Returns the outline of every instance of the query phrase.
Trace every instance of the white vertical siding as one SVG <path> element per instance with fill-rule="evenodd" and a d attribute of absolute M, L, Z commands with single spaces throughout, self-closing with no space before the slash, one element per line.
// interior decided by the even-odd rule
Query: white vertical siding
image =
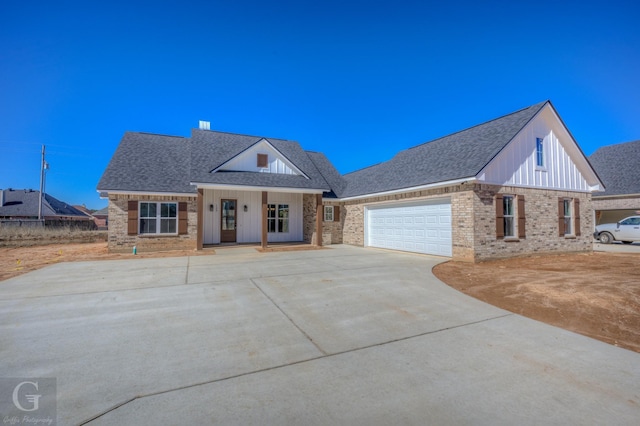
<path fill-rule="evenodd" d="M 479 179 L 487 182 L 503 185 L 524 186 L 549 189 L 581 191 L 590 191 L 590 186 L 570 156 L 582 155 L 577 148 L 566 130 L 549 109 L 545 109 L 532 120 L 496 158 L 480 173 Z M 536 138 L 543 138 L 545 167 L 541 168 L 536 166 Z"/>
<path fill-rule="evenodd" d="M 237 199 L 237 243 L 256 243 L 261 241 L 262 195 L 261 191 L 211 190 L 204 189 L 204 215 L 203 219 L 204 231 L 203 244 L 220 244 L 220 199 Z M 289 204 L 290 214 L 289 233 L 283 234 L 268 234 L 268 242 L 303 241 L 302 194 L 269 193 L 268 198 L 269 203 Z M 209 209 L 213 204 L 213 212 Z M 247 212 L 243 211 L 246 204 Z"/>
<path fill-rule="evenodd" d="M 245 171 L 266 173 L 287 174 L 299 174 L 295 169 L 291 163 L 269 144 L 265 141 L 261 141 L 248 149 L 222 166 L 219 170 L 234 171 Z M 263 168 L 257 167 L 257 154 L 268 154 L 268 168 Z"/>

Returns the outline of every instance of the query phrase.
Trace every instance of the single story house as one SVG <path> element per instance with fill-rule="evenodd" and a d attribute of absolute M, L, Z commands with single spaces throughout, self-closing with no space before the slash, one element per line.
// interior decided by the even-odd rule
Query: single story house
<path fill-rule="evenodd" d="M 614 223 L 631 215 L 640 214 L 640 140 L 602 147 L 595 151 L 589 158 L 592 165 L 605 185 L 605 191 L 593 195 L 593 205 L 596 216 L 596 224 L 607 223 Z"/>
<path fill-rule="evenodd" d="M 12 226 L 27 225 L 38 221 L 39 213 L 39 207 L 40 191 L 29 189 L 9 189 L 0 189 L 0 219 L 5 226 L 12 225 Z M 62 226 L 71 225 L 85 229 L 92 229 L 93 225 L 91 217 L 78 209 L 56 198 L 49 194 L 45 193 L 42 197 L 42 209 L 41 214 L 47 226 Z"/>
<path fill-rule="evenodd" d="M 306 151 L 295 141 L 210 131 L 206 122 L 188 138 L 127 131 L 98 184 L 98 191 L 109 200 L 109 249 L 115 251 L 177 248 L 199 249 L 208 244 L 303 242 L 320 245 L 341 243 L 446 256 L 457 260 L 476 261 L 536 253 L 563 252 L 586 252 L 592 250 L 592 193 L 603 190 L 603 184 L 551 103 L 546 101 L 464 130 L 403 151 L 388 161 L 342 176 L 322 153 Z"/>

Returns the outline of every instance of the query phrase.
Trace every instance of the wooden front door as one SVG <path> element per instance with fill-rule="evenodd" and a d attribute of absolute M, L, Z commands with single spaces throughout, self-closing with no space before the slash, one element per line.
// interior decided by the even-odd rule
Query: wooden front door
<path fill-rule="evenodd" d="M 221 243 L 236 242 L 237 213 L 237 200 L 231 199 L 221 199 Z"/>

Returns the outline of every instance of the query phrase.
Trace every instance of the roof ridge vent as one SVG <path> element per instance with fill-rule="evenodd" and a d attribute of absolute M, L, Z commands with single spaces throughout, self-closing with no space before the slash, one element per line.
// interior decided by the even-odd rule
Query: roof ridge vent
<path fill-rule="evenodd" d="M 200 120 L 199 123 L 199 129 L 202 130 L 210 130 L 210 122 L 208 121 L 204 121 Z"/>

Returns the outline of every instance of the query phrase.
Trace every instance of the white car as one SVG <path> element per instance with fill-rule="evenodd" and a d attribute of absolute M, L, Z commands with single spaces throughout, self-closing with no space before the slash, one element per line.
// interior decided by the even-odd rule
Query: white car
<path fill-rule="evenodd" d="M 604 244 L 608 244 L 614 241 L 620 241 L 626 244 L 630 244 L 635 241 L 640 241 L 640 216 L 630 216 L 616 223 L 612 223 L 597 225 L 594 233 L 594 237 Z"/>

